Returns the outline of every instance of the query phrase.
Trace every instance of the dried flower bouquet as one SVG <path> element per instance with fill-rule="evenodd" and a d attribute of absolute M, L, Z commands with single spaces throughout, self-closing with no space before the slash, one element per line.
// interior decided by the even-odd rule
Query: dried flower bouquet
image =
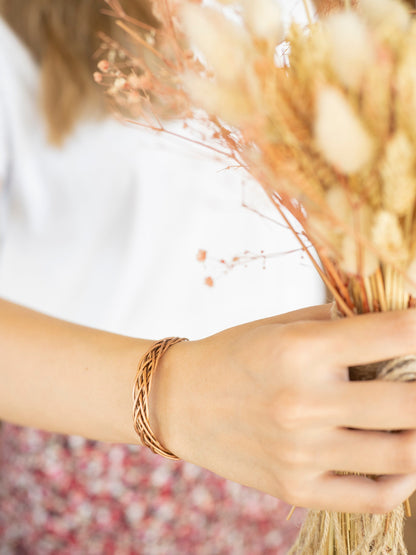
<path fill-rule="evenodd" d="M 260 183 L 290 228 L 293 215 L 303 228 L 302 234 L 292 229 L 335 299 L 337 318 L 366 312 L 416 308 L 416 99 L 416 22 L 411 19 L 408 8 L 398 0 L 363 0 L 351 2 L 304 28 L 294 23 L 286 34 L 279 9 L 274 0 L 217 0 L 223 8 L 197 0 L 180 5 L 174 0 L 156 0 L 154 11 L 162 26 L 154 30 L 128 18 L 116 0 L 107 0 L 113 15 L 120 19 L 120 24 L 142 50 L 142 56 L 124 52 L 107 40 L 104 45 L 110 55 L 99 64 L 96 80 L 105 84 L 110 96 L 126 109 L 134 108 L 146 126 L 168 132 L 162 123 L 163 115 L 172 113 L 188 122 L 203 120 L 207 132 L 200 142 L 227 156 L 236 165 L 244 167 Z M 406 554 L 402 535 L 403 507 L 388 515 L 354 515 L 311 511 L 291 553 L 312 554 Z M 416 377 L 415 356 L 351 370 L 351 379 L 389 379 L 412 380 Z M 310 240 L 319 256 L 319 265 L 308 249 Z"/>

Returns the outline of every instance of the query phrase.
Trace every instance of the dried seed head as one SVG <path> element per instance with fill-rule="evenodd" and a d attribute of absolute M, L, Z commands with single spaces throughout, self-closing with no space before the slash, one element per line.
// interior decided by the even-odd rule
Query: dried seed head
<path fill-rule="evenodd" d="M 409 140 L 404 132 L 398 131 L 390 140 L 387 145 L 385 155 L 381 165 L 381 174 L 383 182 L 382 195 L 382 199 L 384 207 L 400 216 L 406 214 L 409 210 L 413 211 L 413 206 L 416 194 L 416 186 L 414 152 L 414 147 Z"/>
<path fill-rule="evenodd" d="M 338 221 L 346 226 L 351 227 L 353 220 L 353 210 L 343 187 L 336 185 L 328 190 L 326 194 L 326 202 L 329 209 L 336 219 Z M 344 229 L 345 232 L 345 226 Z"/>
<path fill-rule="evenodd" d="M 208 65 L 219 79 L 229 82 L 237 80 L 244 74 L 249 54 L 249 37 L 243 28 L 232 22 L 217 10 L 192 4 L 187 4 L 182 9 L 180 13 L 185 33 L 191 43 L 204 57 Z"/>
<path fill-rule="evenodd" d="M 248 98 L 241 89 L 225 83 L 220 84 L 213 80 L 209 80 L 192 73 L 189 73 L 183 76 L 183 83 L 184 89 L 190 97 L 194 105 L 204 110 L 210 115 L 214 115 L 220 118 L 229 124 L 238 126 L 244 123 L 252 113 L 252 107 Z"/>
<path fill-rule="evenodd" d="M 407 269 L 406 274 L 405 287 L 407 292 L 412 295 L 416 297 L 416 258 L 414 258 L 410 263 Z"/>
<path fill-rule="evenodd" d="M 381 255 L 385 253 L 388 257 L 396 259 L 402 259 L 405 253 L 405 247 L 403 234 L 397 215 L 385 210 L 380 210 L 375 214 L 371 232 L 371 236 L 372 242 L 376 248 L 380 251 Z"/>
<path fill-rule="evenodd" d="M 337 76 L 344 85 L 355 90 L 358 89 L 366 72 L 375 62 L 375 55 L 373 43 L 368 29 L 359 16 L 353 12 L 340 12 L 332 15 L 325 20 L 324 28 L 330 48 L 331 63 L 334 71 Z"/>
<path fill-rule="evenodd" d="M 361 169 L 370 162 L 373 156 L 375 147 L 373 139 L 356 114 L 342 92 L 334 87 L 326 86 L 319 91 L 317 98 L 315 129 L 315 140 L 324 157 L 339 170 L 347 174 L 353 174 Z"/>
<path fill-rule="evenodd" d="M 243 0 L 244 20 L 250 32 L 260 39 L 264 39 L 274 46 L 283 41 L 285 32 L 284 24 L 280 9 L 275 0 Z"/>
<path fill-rule="evenodd" d="M 343 239 L 342 248 L 342 256 L 340 265 L 344 272 L 350 275 L 356 275 L 360 274 L 364 277 L 367 277 L 371 275 L 377 270 L 379 263 L 378 257 L 368 248 L 357 243 L 354 237 L 350 235 L 346 235 Z"/>
<path fill-rule="evenodd" d="M 412 140 L 416 141 L 416 59 L 415 55 L 416 41 L 416 23 L 414 23 L 412 31 L 397 69 L 397 75 L 395 83 L 397 101 L 396 102 L 397 117 L 399 125 L 403 128 L 407 130 Z"/>
<path fill-rule="evenodd" d="M 392 26 L 404 31 L 409 26 L 410 18 L 408 10 L 402 2 L 395 0 L 360 0 L 360 8 L 365 18 L 371 25 L 379 27 Z"/>

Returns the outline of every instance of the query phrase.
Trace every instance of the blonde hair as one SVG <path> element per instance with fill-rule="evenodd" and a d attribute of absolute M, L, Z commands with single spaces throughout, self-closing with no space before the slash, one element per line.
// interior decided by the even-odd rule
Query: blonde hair
<path fill-rule="evenodd" d="M 26 45 L 40 68 L 41 80 L 39 103 L 46 120 L 49 141 L 59 146 L 72 130 L 76 123 L 87 111 L 98 116 L 106 113 L 107 109 L 102 93 L 93 81 L 92 75 L 97 62 L 94 56 L 100 45 L 99 32 L 103 32 L 113 38 L 117 38 L 119 31 L 113 18 L 103 13 L 106 6 L 104 0 L 0 0 L 0 15 Z M 121 0 L 121 4 L 129 15 L 146 23 L 158 25 L 151 11 L 149 0 Z"/>

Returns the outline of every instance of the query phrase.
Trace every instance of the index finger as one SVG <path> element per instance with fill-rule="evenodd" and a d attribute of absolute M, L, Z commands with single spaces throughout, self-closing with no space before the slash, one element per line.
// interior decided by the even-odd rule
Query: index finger
<path fill-rule="evenodd" d="M 341 319 L 326 323 L 319 324 L 326 327 L 325 338 L 331 347 L 328 355 L 333 363 L 345 366 L 352 366 L 372 363 L 397 357 L 416 353 L 416 310 L 411 309 L 407 310 L 359 315 Z"/>

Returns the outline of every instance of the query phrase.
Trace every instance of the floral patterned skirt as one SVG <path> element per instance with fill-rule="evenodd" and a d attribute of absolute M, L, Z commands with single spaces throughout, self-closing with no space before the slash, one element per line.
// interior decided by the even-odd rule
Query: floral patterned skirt
<path fill-rule="evenodd" d="M 284 555 L 294 541 L 304 514 L 297 510 L 290 521 L 286 520 L 290 507 L 279 500 L 218 477 L 212 473 L 187 463 L 165 460 L 140 447 L 100 443 L 73 436 L 50 434 L 32 429 L 3 424 L 0 430 L 0 555 L 266 555 Z"/>

